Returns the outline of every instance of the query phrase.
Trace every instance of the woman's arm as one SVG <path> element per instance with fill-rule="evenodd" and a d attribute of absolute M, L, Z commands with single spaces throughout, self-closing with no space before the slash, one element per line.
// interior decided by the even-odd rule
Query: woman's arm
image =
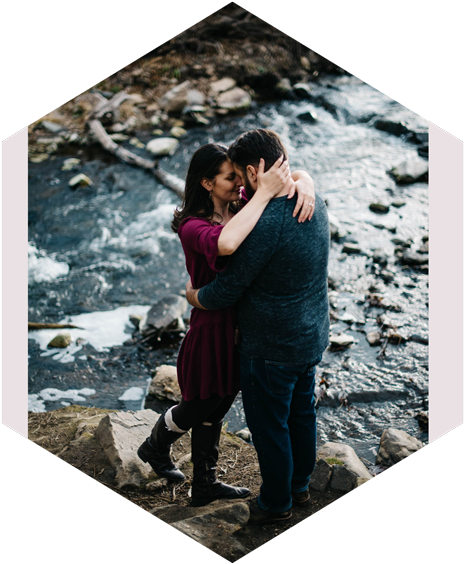
<path fill-rule="evenodd" d="M 235 252 L 240 245 L 254 228 L 270 200 L 277 194 L 278 194 L 289 180 L 290 174 L 288 163 L 282 163 L 283 155 L 274 164 L 267 172 L 264 172 L 265 159 L 260 159 L 258 171 L 257 175 L 258 187 L 253 197 L 241 211 L 232 218 L 222 230 L 218 240 L 218 256 L 230 255 Z"/>
<path fill-rule="evenodd" d="M 315 197 L 314 182 L 308 173 L 302 170 L 294 171 L 291 176 L 294 183 L 290 190 L 288 197 L 289 199 L 293 197 L 296 191 L 298 194 L 297 202 L 292 216 L 295 217 L 301 209 L 300 215 L 298 219 L 300 223 L 305 221 L 306 219 L 310 220 L 314 212 L 315 204 Z"/>

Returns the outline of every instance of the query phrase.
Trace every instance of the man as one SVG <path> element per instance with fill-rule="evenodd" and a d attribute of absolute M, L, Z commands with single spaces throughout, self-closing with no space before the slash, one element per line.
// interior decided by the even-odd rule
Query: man
<path fill-rule="evenodd" d="M 259 497 L 250 505 L 250 523 L 262 524 L 290 519 L 292 503 L 304 506 L 309 505 L 309 480 L 315 464 L 316 452 L 316 417 L 314 393 L 315 368 L 328 344 L 329 320 L 327 273 L 330 234 L 327 212 L 323 201 L 318 195 L 312 220 L 301 224 L 293 214 L 296 200 L 287 198 L 292 182 L 290 178 L 283 189 L 268 205 L 254 229 L 231 258 L 227 267 L 213 282 L 199 290 L 190 290 L 186 296 L 192 305 L 209 309 L 219 309 L 237 303 L 240 337 L 240 361 L 242 396 L 247 421 L 258 456 L 263 481 Z M 265 171 L 283 154 L 287 159 L 287 153 L 278 135 L 271 131 L 259 129 L 242 134 L 229 148 L 228 155 L 250 198 L 256 189 L 259 160 L 265 158 Z"/>

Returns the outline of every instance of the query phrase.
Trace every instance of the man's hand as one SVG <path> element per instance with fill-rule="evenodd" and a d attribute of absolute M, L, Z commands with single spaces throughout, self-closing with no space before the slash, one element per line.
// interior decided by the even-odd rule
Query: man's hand
<path fill-rule="evenodd" d="M 194 289 L 191 283 L 191 282 L 190 278 L 186 286 L 186 298 L 188 302 L 191 306 L 196 308 L 205 310 L 208 309 L 202 306 L 198 300 L 198 294 L 199 290 Z"/>

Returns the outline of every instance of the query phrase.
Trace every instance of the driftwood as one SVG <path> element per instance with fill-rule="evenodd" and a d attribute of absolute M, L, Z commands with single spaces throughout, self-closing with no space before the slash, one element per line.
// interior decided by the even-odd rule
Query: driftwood
<path fill-rule="evenodd" d="M 156 179 L 165 186 L 175 192 L 178 196 L 182 198 L 184 194 L 184 183 L 177 177 L 159 168 L 157 161 L 148 160 L 116 144 L 109 136 L 99 119 L 103 116 L 116 110 L 119 105 L 131 96 L 127 92 L 123 91 L 117 94 L 110 100 L 98 104 L 87 123 L 87 125 L 104 149 L 113 154 L 122 161 L 131 165 L 137 166 L 152 172 Z"/>
<path fill-rule="evenodd" d="M 49 329 L 59 329 L 70 328 L 83 329 L 79 327 L 71 324 L 46 323 L 40 323 L 28 322 L 28 331 L 34 330 Z"/>

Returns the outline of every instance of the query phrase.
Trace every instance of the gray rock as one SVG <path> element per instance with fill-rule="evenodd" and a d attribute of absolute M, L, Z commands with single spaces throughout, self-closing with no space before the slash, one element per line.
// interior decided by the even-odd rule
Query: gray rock
<path fill-rule="evenodd" d="M 250 95 L 244 90 L 238 87 L 237 87 L 222 93 L 218 96 L 217 101 L 217 105 L 219 108 L 226 109 L 230 111 L 237 111 L 247 109 L 250 105 L 252 100 Z"/>
<path fill-rule="evenodd" d="M 346 467 L 342 465 L 334 464 L 332 468 L 332 476 L 330 482 L 330 488 L 336 490 L 347 492 L 350 491 L 356 487 L 358 476 L 353 472 Z"/>
<path fill-rule="evenodd" d="M 392 202 L 391 205 L 396 208 L 400 208 L 406 205 L 406 202 L 398 200 Z"/>
<path fill-rule="evenodd" d="M 417 182 L 426 182 L 428 179 L 428 171 L 429 167 L 427 162 L 421 159 L 422 160 L 406 161 L 391 169 L 389 173 L 395 180 L 397 184 L 402 185 L 411 184 Z"/>
<path fill-rule="evenodd" d="M 372 479 L 372 476 L 369 472 L 352 447 L 340 443 L 328 442 L 318 449 L 317 454 L 317 458 L 326 459 L 335 458 L 343 462 L 343 465 L 360 478 Z"/>
<path fill-rule="evenodd" d="M 245 441 L 250 442 L 252 437 L 251 434 L 247 427 L 236 432 L 235 434 L 239 437 Z"/>
<path fill-rule="evenodd" d="M 325 461 L 326 460 L 322 459 L 317 460 L 314 470 L 311 474 L 310 481 L 310 488 L 319 491 L 324 491 L 327 487 L 329 483 L 332 473 L 332 466 Z"/>
<path fill-rule="evenodd" d="M 43 128 L 52 133 L 57 133 L 63 130 L 63 126 L 61 124 L 53 122 L 47 120 L 43 120 L 40 124 Z"/>
<path fill-rule="evenodd" d="M 33 163 L 40 163 L 48 159 L 49 157 L 50 156 L 46 153 L 41 153 L 43 154 L 39 154 L 29 157 L 29 161 Z"/>
<path fill-rule="evenodd" d="M 380 278 L 387 284 L 393 281 L 395 277 L 395 276 L 394 272 L 384 269 L 379 273 Z"/>
<path fill-rule="evenodd" d="M 429 423 L 429 417 L 428 412 L 421 412 L 417 414 L 415 418 L 417 419 L 419 426 L 422 430 L 428 431 Z"/>
<path fill-rule="evenodd" d="M 340 236 L 341 230 L 341 226 L 340 222 L 337 217 L 336 217 L 332 214 L 330 212 L 326 212 L 328 213 L 329 225 L 330 230 L 331 238 L 336 238 Z"/>
<path fill-rule="evenodd" d="M 294 97 L 295 95 L 290 80 L 287 78 L 282 78 L 282 79 L 278 81 L 274 88 L 277 94 L 285 98 L 290 97 Z"/>
<path fill-rule="evenodd" d="M 419 440 L 411 436 L 404 431 L 396 429 L 390 428 L 382 432 L 379 449 L 376 459 L 376 464 L 384 465 L 388 467 L 392 466 L 420 449 L 424 446 Z"/>
<path fill-rule="evenodd" d="M 379 331 L 374 331 L 366 334 L 366 337 L 371 347 L 372 346 L 379 346 L 380 344 L 381 335 Z"/>
<path fill-rule="evenodd" d="M 344 243 L 342 251 L 343 253 L 352 254 L 360 254 L 362 250 L 360 246 L 358 244 L 350 243 Z"/>
<path fill-rule="evenodd" d="M 123 133 L 114 133 L 108 136 L 112 139 L 110 140 L 114 141 L 116 143 L 121 143 L 129 139 L 129 136 Z"/>
<path fill-rule="evenodd" d="M 242 502 L 238 503 L 233 503 L 226 507 L 221 508 L 211 512 L 173 523 L 172 526 L 178 530 L 211 550 L 216 551 L 227 539 L 227 543 L 233 547 L 235 556 L 239 557 L 244 555 L 248 552 L 244 546 L 236 539 L 232 535 L 246 524 L 249 518 L 249 506 L 245 503 Z"/>
<path fill-rule="evenodd" d="M 158 106 L 166 112 L 175 114 L 180 113 L 185 106 L 193 104 L 189 100 L 189 93 L 191 90 L 191 81 L 185 81 L 166 92 L 158 101 Z M 202 104 L 204 103 L 204 97 L 201 102 L 194 102 Z"/>
<path fill-rule="evenodd" d="M 167 365 L 162 365 L 157 368 L 155 375 L 150 384 L 148 393 L 160 399 L 168 399 L 172 401 L 179 402 L 181 401 L 181 392 L 178 384 L 176 367 Z"/>
<path fill-rule="evenodd" d="M 427 265 L 429 261 L 427 254 L 421 254 L 408 251 L 405 251 L 400 258 L 402 264 L 414 266 Z"/>
<path fill-rule="evenodd" d="M 230 90 L 236 86 L 236 82 L 233 78 L 227 77 L 211 83 L 209 90 L 209 95 L 215 98 L 220 94 L 226 91 Z"/>
<path fill-rule="evenodd" d="M 173 137 L 178 138 L 185 136 L 187 133 L 187 131 L 183 128 L 179 126 L 175 126 L 171 128 L 170 133 Z"/>
<path fill-rule="evenodd" d="M 150 465 L 142 462 L 137 455 L 137 449 L 150 434 L 152 429 L 159 417 L 159 414 L 151 410 L 134 411 L 110 413 L 102 419 L 94 434 L 116 472 L 117 487 L 132 486 L 140 487 L 145 482 L 156 477 Z"/>
<path fill-rule="evenodd" d="M 307 111 L 307 112 L 302 113 L 297 116 L 301 121 L 303 121 L 307 123 L 316 123 L 317 121 L 317 116 L 316 112 Z"/>
<path fill-rule="evenodd" d="M 332 345 L 338 347 L 347 347 L 355 342 L 355 338 L 351 336 L 346 334 L 342 334 L 340 335 L 331 335 L 330 338 L 330 345 Z"/>
<path fill-rule="evenodd" d="M 178 148 L 179 142 L 177 139 L 173 138 L 162 137 L 160 138 L 154 139 L 148 142 L 146 148 L 149 152 L 153 153 L 156 157 L 169 155 L 173 155 L 177 148 Z"/>
<path fill-rule="evenodd" d="M 311 97 L 311 90 L 310 86 L 306 83 L 295 83 L 293 87 L 294 92 L 301 98 L 310 99 Z"/>
<path fill-rule="evenodd" d="M 147 314 L 142 317 L 139 328 L 145 334 L 154 330 L 163 331 L 182 330 L 185 328 L 183 323 L 182 316 L 187 312 L 188 303 L 185 298 L 174 294 L 170 294 L 163 297 L 154 304 Z"/>
<path fill-rule="evenodd" d="M 373 256 L 372 258 L 374 263 L 381 264 L 379 265 L 383 266 L 387 265 L 389 256 L 388 255 L 385 251 L 385 250 L 381 248 L 378 248 L 374 250 Z"/>

